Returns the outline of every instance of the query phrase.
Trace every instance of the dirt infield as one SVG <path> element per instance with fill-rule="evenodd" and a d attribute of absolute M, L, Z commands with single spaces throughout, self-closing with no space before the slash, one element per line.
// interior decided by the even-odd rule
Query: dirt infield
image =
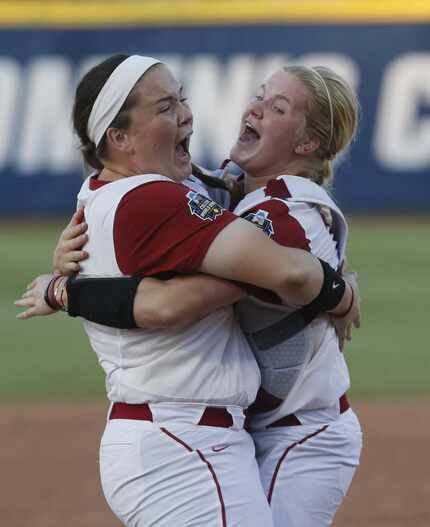
<path fill-rule="evenodd" d="M 98 480 L 97 454 L 99 437 L 103 426 L 105 407 L 103 403 L 81 403 L 17 405 L 1 408 L 0 436 L 2 440 L 0 463 L 3 480 L 0 496 L 0 524 L 9 527 L 119 527 L 119 523 L 112 515 L 105 504 Z M 365 434 L 365 448 L 359 470 L 346 500 L 335 521 L 335 527 L 428 527 L 430 523 L 430 464 L 428 452 L 430 441 L 430 401 L 415 402 L 385 402 L 353 404 L 362 422 Z"/>

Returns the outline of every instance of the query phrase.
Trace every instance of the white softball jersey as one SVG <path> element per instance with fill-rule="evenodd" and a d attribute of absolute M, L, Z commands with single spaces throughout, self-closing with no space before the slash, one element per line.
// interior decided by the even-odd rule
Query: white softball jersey
<path fill-rule="evenodd" d="M 275 296 L 266 292 L 259 292 L 258 296 L 250 297 L 239 302 L 236 309 L 237 316 L 254 352 L 261 369 L 262 383 L 255 405 L 251 426 L 253 430 L 263 429 L 280 418 L 293 413 L 299 418 L 303 415 L 309 415 L 317 422 L 325 422 L 338 416 L 339 399 L 350 386 L 349 372 L 343 355 L 340 351 L 336 334 L 326 315 L 321 315 L 291 338 L 285 339 L 277 323 L 296 310 L 297 306 L 282 305 Z M 268 183 L 266 187 L 251 192 L 237 205 L 234 212 L 253 223 L 279 244 L 304 249 L 324 260 L 336 269 L 344 259 L 348 230 L 344 216 L 323 188 L 305 178 L 293 176 L 281 176 Z M 331 211 L 332 223 L 329 229 L 320 212 L 321 205 Z M 262 332 L 264 339 L 259 338 Z"/>
<path fill-rule="evenodd" d="M 118 330 L 84 320 L 84 325 L 92 346 L 106 375 L 107 398 L 114 402 L 139 403 L 200 403 L 214 405 L 247 407 L 254 401 L 260 382 L 259 368 L 230 306 L 218 310 L 184 329 L 146 330 Z M 223 209 L 209 198 L 198 181 L 189 180 L 187 187 L 159 174 L 136 176 L 105 184 L 92 176 L 85 181 L 78 196 L 78 205 L 84 205 L 89 240 L 85 248 L 89 253 L 89 259 L 81 264 L 81 275 L 86 276 L 125 276 L 139 272 L 147 276 L 166 271 L 192 273 L 197 271 L 212 241 L 221 229 L 237 217 Z"/>
<path fill-rule="evenodd" d="M 261 480 L 272 514 L 274 527 L 329 527 L 349 487 L 359 461 L 362 444 L 362 436 L 359 421 L 352 409 L 340 404 L 340 398 L 350 385 L 348 370 L 335 333 L 326 316 L 319 316 L 305 328 L 298 318 L 285 321 L 286 313 L 293 317 L 301 314 L 295 307 L 269 304 L 260 293 L 257 299 L 249 299 L 240 303 L 237 312 L 261 368 L 262 382 L 252 414 L 251 425 Z M 266 187 L 250 194 L 238 205 L 237 212 L 264 230 L 269 236 L 282 245 L 301 248 L 311 252 L 337 268 L 344 257 L 347 234 L 347 226 L 341 211 L 322 188 L 303 178 L 284 176 L 268 183 Z M 320 213 L 321 205 L 330 211 L 332 219 L 329 229 Z M 295 419 L 281 419 L 288 416 Z"/>

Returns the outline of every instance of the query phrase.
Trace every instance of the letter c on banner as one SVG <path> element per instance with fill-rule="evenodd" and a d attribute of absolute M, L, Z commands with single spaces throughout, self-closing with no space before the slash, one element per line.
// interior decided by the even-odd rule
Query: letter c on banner
<path fill-rule="evenodd" d="M 430 166 L 430 115 L 420 115 L 420 108 L 430 107 L 430 53 L 415 53 L 401 56 L 390 64 L 387 68 L 382 87 L 379 109 L 376 122 L 374 144 L 376 159 L 383 165 L 391 170 L 422 170 Z"/>

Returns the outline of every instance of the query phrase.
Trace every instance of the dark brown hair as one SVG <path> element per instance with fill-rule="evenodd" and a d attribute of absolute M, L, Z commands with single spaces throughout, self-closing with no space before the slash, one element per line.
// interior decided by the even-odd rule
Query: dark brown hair
<path fill-rule="evenodd" d="M 122 54 L 118 54 L 111 57 L 94 67 L 86 73 L 79 83 L 76 90 L 72 115 L 72 121 L 74 130 L 78 137 L 80 142 L 80 149 L 86 163 L 92 167 L 99 170 L 103 169 L 103 160 L 106 156 L 106 140 L 104 135 L 97 149 L 93 142 L 88 138 L 87 128 L 89 117 L 97 96 L 112 73 L 130 55 Z M 137 104 L 137 97 L 132 91 L 126 100 L 115 118 L 110 125 L 110 127 L 125 129 L 129 128 L 130 122 L 129 111 Z"/>

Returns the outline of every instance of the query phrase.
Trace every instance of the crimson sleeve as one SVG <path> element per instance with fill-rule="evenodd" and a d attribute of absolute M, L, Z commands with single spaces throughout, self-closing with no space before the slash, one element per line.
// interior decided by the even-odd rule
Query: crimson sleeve
<path fill-rule="evenodd" d="M 264 233 L 280 245 L 287 247 L 292 247 L 310 251 L 310 243 L 306 236 L 306 232 L 298 220 L 290 215 L 289 207 L 285 202 L 275 199 L 271 199 L 256 206 L 243 214 L 243 218 L 252 223 L 257 227 L 263 230 Z M 267 290 L 248 284 L 239 283 L 238 285 L 247 291 L 251 295 L 256 297 L 264 301 L 275 304 L 281 304 L 282 301 L 278 295 L 271 291 Z"/>
<path fill-rule="evenodd" d="M 209 198 L 177 183 L 162 181 L 158 181 L 138 186 L 123 197 L 117 208 L 114 221 L 114 242 L 117 262 L 120 269 L 124 274 L 132 274 L 138 272 L 151 275 L 167 271 L 190 273 L 198 270 L 212 241 L 223 228 L 238 217 L 223 209 Z"/>
<path fill-rule="evenodd" d="M 258 205 L 246 213 L 243 217 L 260 228 L 269 236 L 280 245 L 287 247 L 292 247 L 305 250 L 310 252 L 310 243 L 306 236 L 306 232 L 298 220 L 291 215 L 287 204 L 279 200 L 273 199 Z"/>

